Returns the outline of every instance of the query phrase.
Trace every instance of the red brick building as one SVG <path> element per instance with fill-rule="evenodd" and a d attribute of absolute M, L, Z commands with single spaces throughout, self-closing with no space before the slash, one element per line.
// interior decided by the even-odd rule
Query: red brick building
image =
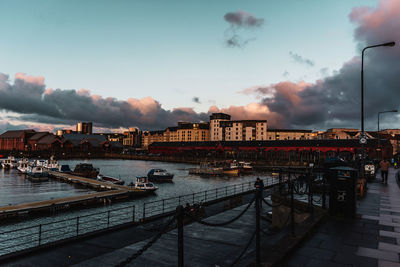
<path fill-rule="evenodd" d="M 0 151 L 23 151 L 28 150 L 28 139 L 37 133 L 34 130 L 30 129 L 28 130 L 16 130 L 8 131 L 0 135 Z"/>

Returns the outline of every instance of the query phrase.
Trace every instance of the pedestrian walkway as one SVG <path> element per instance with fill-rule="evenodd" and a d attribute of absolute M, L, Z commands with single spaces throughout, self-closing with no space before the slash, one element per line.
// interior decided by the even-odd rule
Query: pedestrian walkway
<path fill-rule="evenodd" d="M 325 219 L 323 222 L 307 240 L 301 244 L 299 248 L 294 252 L 285 264 L 287 266 L 305 267 L 320 266 L 328 267 L 331 266 L 354 266 L 367 267 L 371 266 L 388 267 L 400 267 L 400 261 L 399 257 L 400 249 L 400 190 L 396 175 L 397 170 L 390 168 L 389 173 L 388 185 L 381 184 L 381 176 L 378 172 L 376 182 L 368 184 L 368 191 L 364 199 L 358 201 L 357 208 L 358 219 L 349 220 L 330 218 Z"/>

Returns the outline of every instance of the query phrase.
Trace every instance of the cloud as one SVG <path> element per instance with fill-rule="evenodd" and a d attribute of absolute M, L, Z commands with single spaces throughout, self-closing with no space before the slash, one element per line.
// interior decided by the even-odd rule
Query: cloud
<path fill-rule="evenodd" d="M 294 61 L 298 63 L 306 65 L 311 67 L 315 65 L 315 64 L 312 60 L 304 58 L 301 56 L 297 54 L 292 52 L 291 50 L 289 53 L 289 54 Z"/>
<path fill-rule="evenodd" d="M 339 70 L 330 75 L 324 69 L 321 74 L 327 74 L 324 78 L 313 83 L 283 81 L 272 85 L 254 87 L 243 90 L 242 93 L 254 94 L 262 98 L 261 104 L 265 105 L 271 113 L 279 114 L 282 118 L 281 125 L 290 128 L 299 128 L 324 129 L 334 127 L 349 127 L 360 128 L 360 86 L 360 76 L 361 60 L 359 56 L 348 60 Z M 400 47 L 379 47 L 367 50 L 364 61 L 365 123 L 367 129 L 376 130 L 378 112 L 383 110 L 399 108 L 400 89 L 399 91 L 400 77 L 398 72 L 400 68 Z M 350 15 L 350 19 L 356 26 L 354 35 L 360 56 L 362 47 L 393 41 L 400 45 L 400 2 L 396 0 L 380 1 L 376 8 L 362 7 L 354 8 Z M 398 116 L 389 116 L 384 117 L 387 124 L 381 127 L 398 128 L 400 121 Z"/>
<path fill-rule="evenodd" d="M 192 100 L 195 104 L 196 103 L 201 104 L 199 97 L 193 97 Z"/>
<path fill-rule="evenodd" d="M 256 38 L 247 36 L 245 33 L 246 30 L 260 28 L 263 24 L 265 19 L 257 18 L 251 14 L 241 10 L 235 12 L 229 12 L 224 15 L 224 20 L 229 23 L 230 27 L 225 31 L 225 45 L 228 47 L 233 47 L 243 48 L 250 42 L 256 40 Z"/>
<path fill-rule="evenodd" d="M 229 12 L 224 15 L 224 17 L 225 21 L 229 23 L 233 26 L 240 27 L 259 27 L 264 23 L 264 19 L 260 19 L 251 14 L 241 10 L 238 11 L 233 13 L 234 12 Z"/>
<path fill-rule="evenodd" d="M 197 113 L 192 110 L 185 108 L 178 108 L 171 111 L 163 109 L 160 103 L 151 97 L 146 97 L 141 99 L 131 98 L 124 100 L 119 100 L 111 97 L 105 98 L 98 95 L 94 95 L 88 90 L 82 89 L 78 90 L 70 89 L 66 90 L 58 89 L 45 89 L 44 81 L 44 77 L 34 77 L 23 74 L 16 75 L 13 84 L 10 83 L 7 75 L 0 73 L 0 110 L 10 111 L 21 114 L 20 119 L 26 121 L 42 123 L 63 124 L 73 124 L 79 121 L 92 121 L 99 127 L 117 128 L 122 127 L 131 127 L 135 126 L 144 129 L 160 129 L 176 124 L 178 120 L 193 121 L 203 121 L 208 119 L 208 114 L 204 113 Z"/>

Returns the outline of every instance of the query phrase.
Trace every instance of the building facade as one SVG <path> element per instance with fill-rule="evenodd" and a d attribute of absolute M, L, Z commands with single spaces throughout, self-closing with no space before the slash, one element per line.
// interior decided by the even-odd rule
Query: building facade
<path fill-rule="evenodd" d="M 286 129 L 269 129 L 267 133 L 267 139 L 265 140 L 307 140 L 318 139 L 318 133 L 313 133 L 313 131 L 311 130 L 306 130 Z"/>
<path fill-rule="evenodd" d="M 78 124 L 77 122 L 76 128 L 76 132 L 82 134 L 92 134 L 92 122 L 79 122 Z"/>
<path fill-rule="evenodd" d="M 230 121 L 231 117 L 229 114 L 219 113 L 212 113 L 212 115 L 210 117 L 210 140 L 213 141 L 218 141 L 223 140 L 222 133 L 222 129 L 220 126 L 221 121 Z"/>
<path fill-rule="evenodd" d="M 129 128 L 129 130 L 124 132 L 123 135 L 123 146 L 128 147 L 137 147 L 135 148 L 141 147 L 141 131 L 137 128 Z"/>

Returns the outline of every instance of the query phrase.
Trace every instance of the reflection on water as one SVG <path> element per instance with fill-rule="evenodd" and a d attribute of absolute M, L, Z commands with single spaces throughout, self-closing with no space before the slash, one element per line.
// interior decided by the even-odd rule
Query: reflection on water
<path fill-rule="evenodd" d="M 61 161 L 60 164 L 69 164 L 72 170 L 77 163 L 86 162 L 92 163 L 96 167 L 100 168 L 100 173 L 122 179 L 125 183 L 129 183 L 134 180 L 136 176 L 144 176 L 151 168 L 163 168 L 175 174 L 173 183 L 168 183 L 156 184 L 159 188 L 155 195 L 151 195 L 141 198 L 128 200 L 124 202 L 114 203 L 111 205 L 93 207 L 89 209 L 79 210 L 73 210 L 56 214 L 52 216 L 31 219 L 27 221 L 12 224 L 5 226 L 1 226 L 3 230 L 7 229 L 9 230 L 41 223 L 46 223 L 62 219 L 71 218 L 88 214 L 119 208 L 124 206 L 129 207 L 136 206 L 137 213 L 142 209 L 143 203 L 186 194 L 190 194 L 205 190 L 223 187 L 229 185 L 243 183 L 249 181 L 255 181 L 256 175 L 249 175 L 237 177 L 210 177 L 206 178 L 193 175 L 188 175 L 188 169 L 195 166 L 191 164 L 156 162 L 152 161 L 121 160 L 70 160 L 66 161 Z M 23 203 L 84 194 L 94 191 L 87 189 L 78 187 L 62 182 L 50 180 L 47 182 L 33 183 L 26 179 L 15 170 L 0 170 L 0 204 L 3 205 Z"/>

